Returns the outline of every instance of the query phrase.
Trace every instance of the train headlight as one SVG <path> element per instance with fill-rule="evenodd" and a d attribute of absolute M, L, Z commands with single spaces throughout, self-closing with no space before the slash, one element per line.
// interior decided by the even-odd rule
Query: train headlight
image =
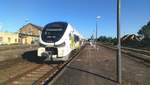
<path fill-rule="evenodd" d="M 58 45 L 56 46 L 59 47 L 63 47 L 67 44 L 64 42 Z"/>

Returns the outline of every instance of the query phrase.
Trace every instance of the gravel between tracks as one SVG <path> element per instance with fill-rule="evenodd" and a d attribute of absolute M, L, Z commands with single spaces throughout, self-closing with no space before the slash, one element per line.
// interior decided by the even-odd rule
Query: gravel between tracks
<path fill-rule="evenodd" d="M 28 62 L 26 61 L 22 61 L 24 62 L 19 62 L 19 63 L 11 66 L 7 68 L 0 69 L 0 76 L 1 74 L 0 79 L 0 83 L 1 83 L 7 80 L 8 79 L 13 77 L 26 71 L 36 66 L 37 66 L 37 64 Z"/>
<path fill-rule="evenodd" d="M 35 59 L 35 58 L 28 56 L 31 54 L 36 55 L 36 51 L 37 47 L 32 47 L 34 48 L 22 48 L 7 50 L 0 51 L 0 83 L 12 77 L 25 71 L 31 68 L 32 68 L 32 65 L 34 68 L 34 65 L 39 64 L 41 64 L 36 60 Z M 35 62 L 31 62 L 34 60 L 35 60 Z M 30 59 L 30 63 L 29 61 Z"/>
<path fill-rule="evenodd" d="M 22 57 L 23 54 L 28 51 L 36 50 L 38 48 L 36 47 L 30 47 L 32 48 L 28 47 L 30 48 L 22 48 L 16 49 L 12 49 L 1 51 L 0 52 L 0 61 L 3 61 L 13 59 L 20 57 Z"/>

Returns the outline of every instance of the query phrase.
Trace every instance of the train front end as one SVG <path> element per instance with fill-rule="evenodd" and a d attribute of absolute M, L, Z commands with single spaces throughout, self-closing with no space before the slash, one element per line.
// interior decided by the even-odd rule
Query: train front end
<path fill-rule="evenodd" d="M 45 60 L 56 61 L 65 61 L 69 58 L 66 56 L 69 56 L 69 54 L 71 51 L 71 49 L 69 47 L 69 38 L 67 38 L 68 30 L 67 32 L 68 27 L 68 23 L 62 22 L 53 22 L 55 23 L 50 23 L 45 26 L 40 37 L 40 48 L 38 48 L 37 56 L 38 55 L 40 57 L 44 57 L 47 59 Z"/>

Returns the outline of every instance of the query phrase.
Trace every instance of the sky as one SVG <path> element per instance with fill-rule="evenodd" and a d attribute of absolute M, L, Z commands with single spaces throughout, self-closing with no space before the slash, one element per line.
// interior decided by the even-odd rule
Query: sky
<path fill-rule="evenodd" d="M 17 31 L 24 25 L 30 22 L 31 23 L 44 27 L 47 24 L 51 22 L 58 21 L 65 21 L 71 23 L 81 34 L 87 38 L 91 36 L 91 35 L 95 33 L 96 23 L 96 16 L 101 16 L 101 17 L 98 21 L 98 36 L 105 35 L 105 36 L 116 37 L 116 1 L 118 0 L 0 0 L 0 31 L 16 32 Z M 150 4 L 150 0 L 121 0 L 121 36 L 125 35 L 126 34 L 136 34 L 139 29 L 149 21 L 150 21 L 150 10 L 149 12 L 150 7 L 149 2 Z"/>

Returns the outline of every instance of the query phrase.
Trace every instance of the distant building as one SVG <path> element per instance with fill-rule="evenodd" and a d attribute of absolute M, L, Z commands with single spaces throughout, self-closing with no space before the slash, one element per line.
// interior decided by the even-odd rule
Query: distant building
<path fill-rule="evenodd" d="M 130 34 L 128 34 L 124 36 L 120 39 L 123 41 L 134 41 L 132 40 L 138 41 L 140 41 L 145 37 L 137 35 L 133 34 L 128 35 Z"/>
<path fill-rule="evenodd" d="M 121 41 L 122 45 L 127 46 L 134 46 L 139 44 L 140 42 L 141 41 L 142 41 L 144 37 L 142 36 L 137 35 L 133 34 L 128 35 L 130 34 L 128 34 L 124 36 L 121 38 Z"/>
<path fill-rule="evenodd" d="M 18 44 L 19 42 L 19 40 L 18 33 L 6 32 L 0 32 L 0 44 Z"/>
<path fill-rule="evenodd" d="M 25 44 L 37 44 L 38 42 L 39 36 L 41 32 L 42 28 L 42 27 L 35 25 L 31 23 L 29 23 L 25 25 L 21 28 L 20 27 L 19 34 L 20 43 Z"/>

